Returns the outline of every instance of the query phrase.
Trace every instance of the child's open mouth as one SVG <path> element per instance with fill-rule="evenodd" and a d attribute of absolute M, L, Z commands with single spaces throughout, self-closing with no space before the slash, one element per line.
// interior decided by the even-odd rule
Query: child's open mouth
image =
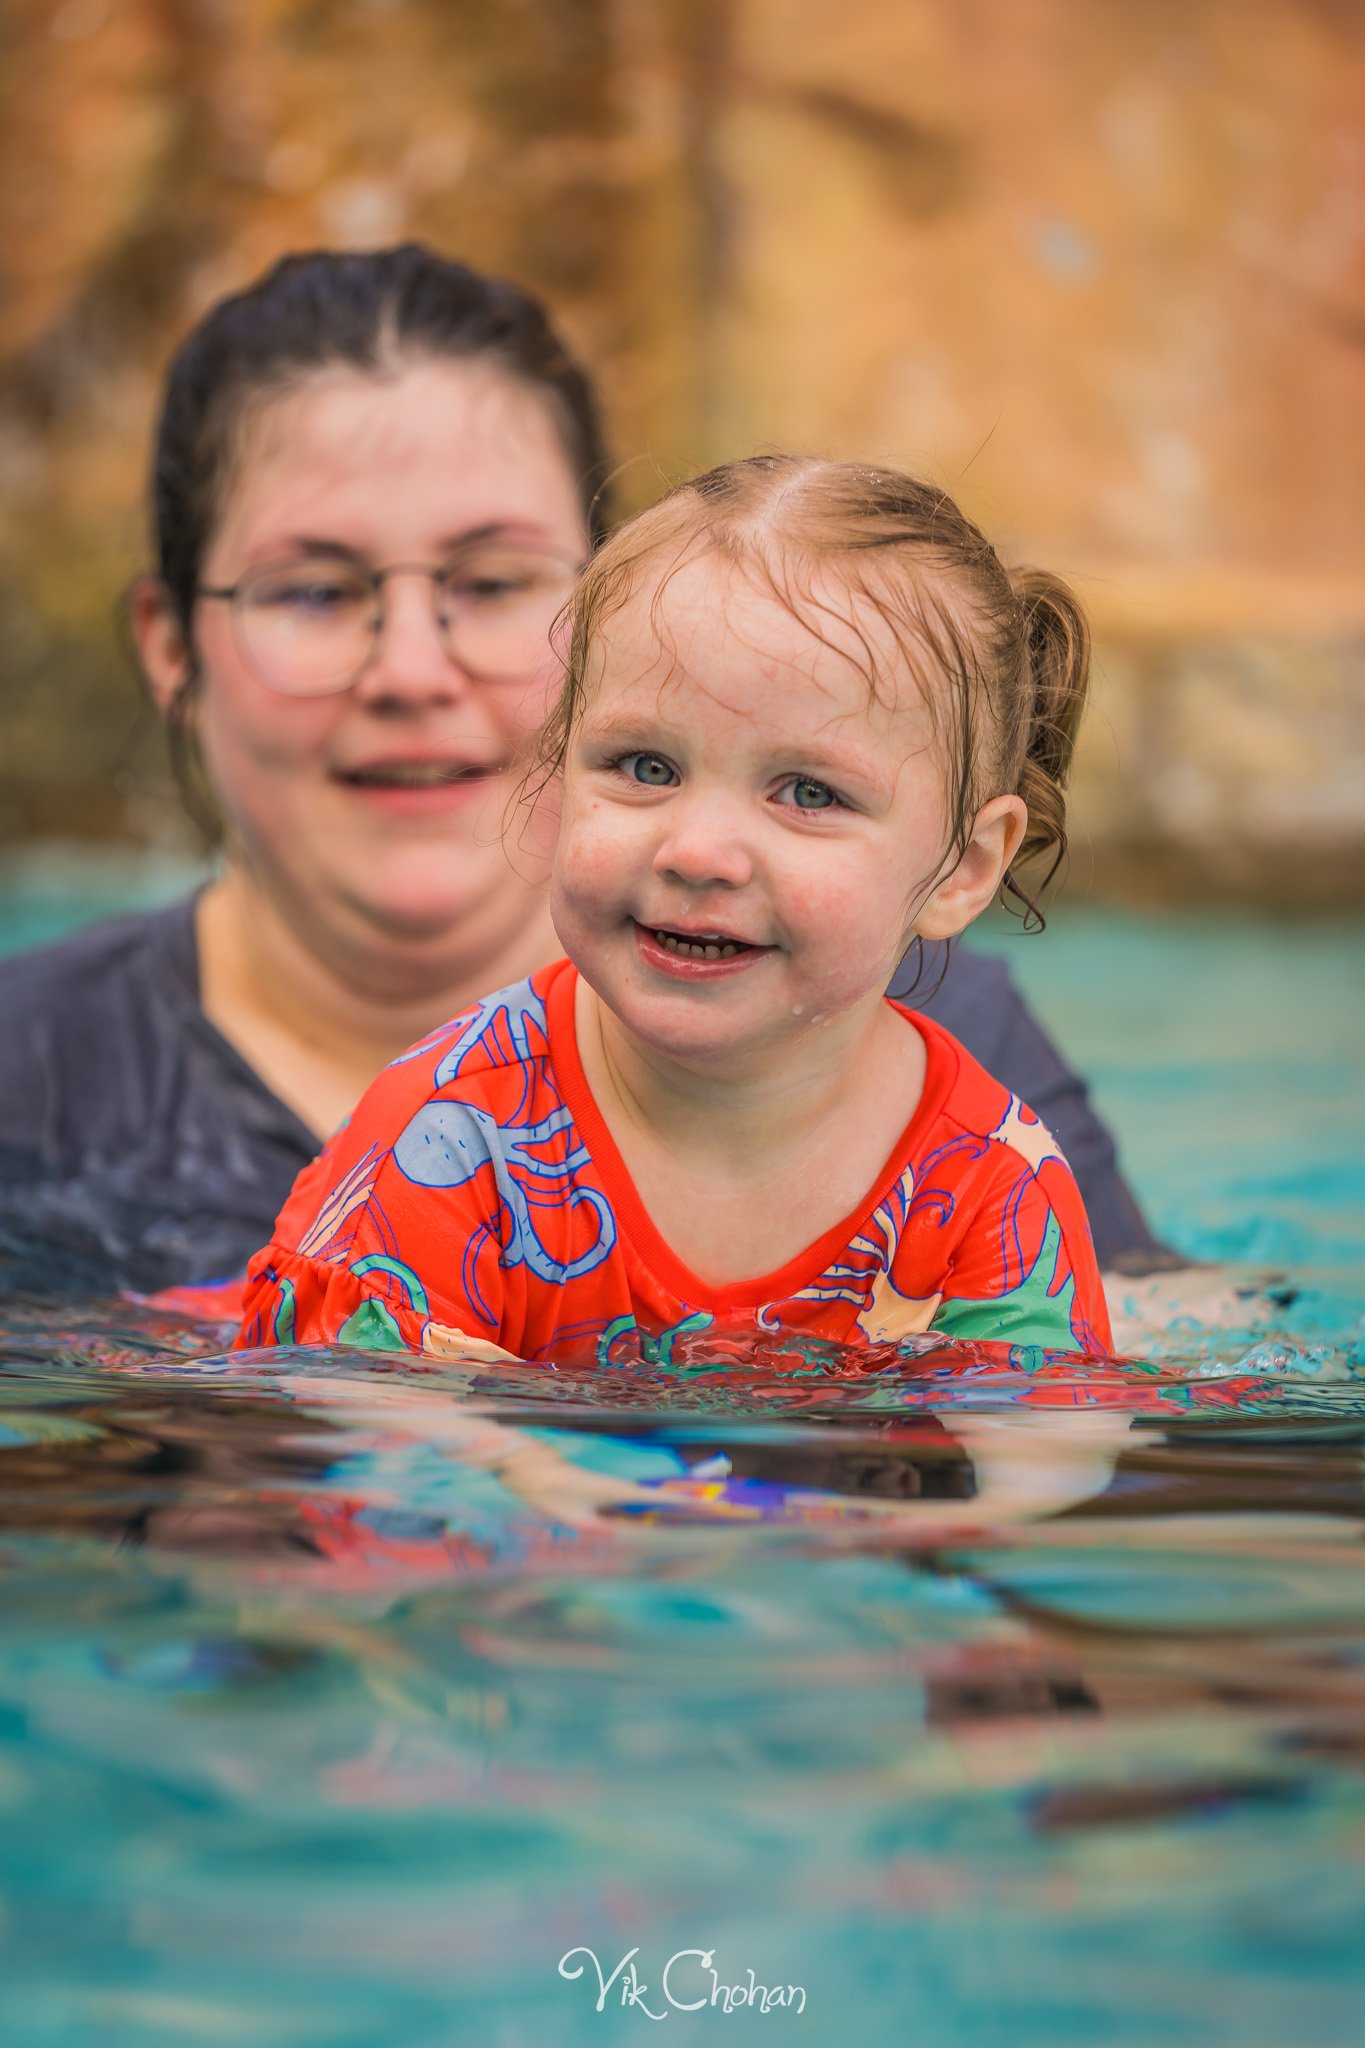
<path fill-rule="evenodd" d="M 753 952 L 753 948 L 742 938 L 724 938 L 700 935 L 686 939 L 681 932 L 664 932 L 657 926 L 649 926 L 649 937 L 656 938 L 666 952 L 680 952 L 692 961 L 727 961 L 739 952 Z"/>
<path fill-rule="evenodd" d="M 677 963 L 703 967 L 738 963 L 746 958 L 759 956 L 771 949 L 741 939 L 724 932 L 683 932 L 664 927 L 652 927 L 637 923 L 636 928 L 646 953 L 654 952 L 656 960 L 660 954 Z"/>
<path fill-rule="evenodd" d="M 712 960 L 735 956 L 740 953 L 759 950 L 746 942 L 715 934 L 684 935 L 661 928 L 646 928 L 651 937 L 666 950 L 683 957 Z"/>

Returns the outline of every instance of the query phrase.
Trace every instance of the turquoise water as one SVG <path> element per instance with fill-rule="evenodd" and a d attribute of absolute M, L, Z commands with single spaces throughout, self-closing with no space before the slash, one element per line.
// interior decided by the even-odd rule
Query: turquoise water
<path fill-rule="evenodd" d="M 94 854 L 78 846 L 54 843 L 37 852 L 15 851 L 0 859 L 0 956 L 60 939 L 98 921 L 128 911 L 155 908 L 191 891 L 206 871 L 176 856 L 111 849 Z"/>
<path fill-rule="evenodd" d="M 1359 931 L 1074 914 L 1012 953 L 1120 1132 L 1131 1174 L 1160 1229 L 1189 1252 L 1239 1262 L 1197 1297 L 1229 1308 L 1219 1324 L 1147 1304 L 1143 1357 L 1091 1367 L 983 1347 L 810 1360 L 741 1358 L 701 1346 L 648 1373 L 465 1369 L 299 1351 L 224 1360 L 216 1336 L 122 1304 L 10 1301 L 0 1323 L 0 2041 L 28 2044 L 319 2043 L 348 2048 L 512 2048 L 740 2036 L 941 2048 L 1263 2048 L 1356 2043 L 1365 2006 L 1365 1508 Z M 775 1995 L 766 2012 L 725 1999 L 750 1974 Z"/>

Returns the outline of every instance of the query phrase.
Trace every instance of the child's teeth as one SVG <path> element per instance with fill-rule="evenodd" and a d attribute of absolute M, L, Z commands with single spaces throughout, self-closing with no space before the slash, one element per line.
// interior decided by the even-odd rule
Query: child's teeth
<path fill-rule="evenodd" d="M 677 954 L 711 960 L 723 957 L 733 957 L 740 949 L 739 944 L 731 941 L 705 940 L 689 941 L 676 934 L 661 930 L 655 930 L 653 935 L 665 949 Z"/>

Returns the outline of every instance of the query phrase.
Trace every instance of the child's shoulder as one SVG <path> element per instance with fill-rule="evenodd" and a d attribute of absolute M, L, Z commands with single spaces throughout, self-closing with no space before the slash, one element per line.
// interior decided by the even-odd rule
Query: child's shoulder
<path fill-rule="evenodd" d="M 321 1209 L 343 1196 L 347 1214 L 397 1172 L 401 1175 L 404 1141 L 421 1147 L 454 1103 L 490 1118 L 492 1123 L 535 1121 L 558 1107 L 558 1091 L 549 1059 L 550 1009 L 558 980 L 569 964 L 561 960 L 486 997 L 417 1042 L 382 1070 L 316 1159 L 299 1176 L 274 1228 L 277 1241 L 290 1242 L 314 1230 Z"/>
<path fill-rule="evenodd" d="M 326 1150 L 334 1161 L 390 1148 L 396 1137 L 427 1104 L 443 1100 L 467 1101 L 497 1111 L 508 1101 L 523 1104 L 528 1095 L 542 1097 L 546 1086 L 554 1086 L 549 1054 L 553 992 L 568 963 L 562 960 L 487 996 L 411 1046 L 379 1073 Z"/>
<path fill-rule="evenodd" d="M 569 968 L 562 959 L 517 982 L 488 995 L 412 1046 L 387 1068 L 380 1080 L 393 1076 L 396 1093 L 439 1092 L 454 1082 L 471 1080 L 511 1067 L 522 1067 L 545 1059 L 549 1051 L 549 1008 L 554 990 Z"/>
<path fill-rule="evenodd" d="M 1050 1131 L 1029 1106 L 991 1075 L 951 1032 L 921 1013 L 915 1013 L 915 1023 L 923 1035 L 929 1057 L 928 1087 L 936 1097 L 935 1121 L 944 1141 L 963 1138 L 986 1140 L 1001 1167 L 1016 1171 L 1020 1159 L 1036 1173 L 1050 1159 L 1066 1166 L 1065 1158 Z"/>
<path fill-rule="evenodd" d="M 1047 1126 L 1023 1100 L 997 1080 L 942 1026 L 917 1016 L 929 1052 L 928 1088 L 936 1091 L 914 1160 L 915 1206 L 939 1225 L 955 1220 L 956 1236 L 950 1255 L 951 1277 L 933 1327 L 958 1336 L 986 1336 L 1100 1352 L 1108 1348 L 1112 1337 L 1083 1202 L 1065 1156 Z M 1074 1283 L 1074 1306 L 1058 1321 L 1055 1311 Z"/>

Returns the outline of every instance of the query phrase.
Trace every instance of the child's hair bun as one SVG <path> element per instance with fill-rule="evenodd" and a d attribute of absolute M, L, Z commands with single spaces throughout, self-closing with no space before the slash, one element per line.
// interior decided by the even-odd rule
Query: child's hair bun
<path fill-rule="evenodd" d="M 1032 705 L 1018 791 L 1028 807 L 1029 825 L 1016 865 L 1052 856 L 1038 893 L 1053 879 L 1066 854 L 1065 791 L 1087 693 L 1091 662 L 1091 634 L 1086 614 L 1071 588 L 1052 573 L 1032 567 L 1006 572 L 1022 615 L 1026 658 L 1032 692 Z M 1034 898 L 1018 883 L 1012 866 L 1003 886 L 1022 906 L 1028 919 L 1039 916 Z"/>

